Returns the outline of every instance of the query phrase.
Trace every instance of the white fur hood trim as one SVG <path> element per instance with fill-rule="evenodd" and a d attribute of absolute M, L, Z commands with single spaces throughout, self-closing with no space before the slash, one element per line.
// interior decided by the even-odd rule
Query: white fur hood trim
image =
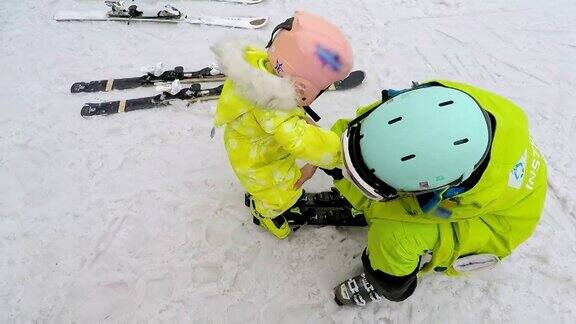
<path fill-rule="evenodd" d="M 291 82 L 289 79 L 279 77 L 252 66 L 245 59 L 245 50 L 249 45 L 236 41 L 227 41 L 212 47 L 212 51 L 215 53 L 219 69 L 231 79 L 238 94 L 250 101 L 260 108 L 290 110 L 297 107 L 296 94 Z"/>

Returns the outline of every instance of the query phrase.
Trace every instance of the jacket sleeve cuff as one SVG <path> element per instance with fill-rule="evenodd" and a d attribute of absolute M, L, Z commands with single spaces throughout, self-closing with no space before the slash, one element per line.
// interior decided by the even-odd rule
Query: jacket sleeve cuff
<path fill-rule="evenodd" d="M 343 177 L 342 170 L 339 168 L 329 169 L 321 168 L 321 170 L 329 176 L 333 178 L 333 180 L 339 180 L 343 179 Z"/>

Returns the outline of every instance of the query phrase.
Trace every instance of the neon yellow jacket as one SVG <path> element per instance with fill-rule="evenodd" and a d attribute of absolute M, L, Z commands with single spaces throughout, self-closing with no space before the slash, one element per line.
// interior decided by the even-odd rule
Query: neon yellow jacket
<path fill-rule="evenodd" d="M 543 208 L 546 191 L 546 172 L 545 161 L 529 137 L 527 118 L 522 110 L 509 100 L 495 94 L 464 84 L 449 81 L 435 80 L 445 86 L 464 91 L 473 97 L 481 106 L 495 117 L 496 125 L 488 166 L 478 183 L 470 190 L 452 199 L 442 201 L 441 206 L 452 211 L 451 217 L 444 219 L 432 214 L 424 214 L 415 198 L 409 197 L 388 202 L 377 202 L 367 199 L 347 180 L 336 181 L 335 185 L 340 191 L 356 208 L 364 211 L 370 226 L 368 237 L 367 249 L 372 266 L 376 269 L 384 269 L 392 275 L 405 275 L 413 271 L 418 260 L 409 262 L 395 261 L 388 257 L 390 244 L 400 244 L 403 251 L 421 251 L 431 248 L 433 258 L 420 272 L 425 272 L 437 267 L 446 268 L 446 274 L 457 274 L 450 266 L 460 256 L 478 253 L 490 253 L 502 258 L 507 256 L 534 231 Z M 348 120 L 338 120 L 332 130 L 340 134 L 345 130 Z M 380 103 L 380 101 L 358 110 L 358 115 Z M 390 231 L 393 226 L 402 226 L 404 231 Z M 389 232 L 394 232 L 396 237 L 389 237 Z M 404 237 L 397 237 L 399 232 L 404 232 Z"/>
<path fill-rule="evenodd" d="M 217 105 L 214 123 L 216 127 L 225 126 L 224 137 L 225 147 L 232 167 L 245 189 L 254 196 L 258 212 L 265 217 L 275 217 L 291 207 L 301 194 L 301 190 L 294 190 L 293 186 L 300 176 L 300 171 L 295 161 L 299 159 L 318 166 L 331 169 L 341 164 L 341 152 L 339 136 L 332 132 L 306 123 L 304 110 L 296 105 L 294 89 L 290 81 L 275 76 L 266 69 L 267 57 L 266 52 L 234 43 L 224 43 L 214 48 L 220 67 L 228 76 Z"/>

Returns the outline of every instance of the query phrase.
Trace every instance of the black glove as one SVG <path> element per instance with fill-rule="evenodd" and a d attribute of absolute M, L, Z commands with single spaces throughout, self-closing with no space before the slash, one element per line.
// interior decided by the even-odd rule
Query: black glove
<path fill-rule="evenodd" d="M 329 176 L 333 178 L 333 180 L 339 180 L 343 179 L 343 176 L 342 169 L 336 168 L 328 170 L 330 169 L 327 169 L 321 168 L 322 172 L 323 171 Z"/>

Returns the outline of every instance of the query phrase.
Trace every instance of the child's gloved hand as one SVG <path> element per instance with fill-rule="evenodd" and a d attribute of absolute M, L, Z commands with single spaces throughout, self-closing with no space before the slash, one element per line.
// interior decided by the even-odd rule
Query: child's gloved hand
<path fill-rule="evenodd" d="M 301 168 L 301 175 L 299 179 L 297 181 L 294 186 L 295 189 L 299 189 L 305 182 L 312 178 L 315 173 L 318 167 L 310 164 L 307 164 Z"/>
<path fill-rule="evenodd" d="M 333 180 L 339 180 L 343 179 L 343 176 L 342 169 L 338 168 L 335 168 L 330 170 L 321 168 L 322 172 L 323 171 L 329 176 L 333 178 Z"/>

